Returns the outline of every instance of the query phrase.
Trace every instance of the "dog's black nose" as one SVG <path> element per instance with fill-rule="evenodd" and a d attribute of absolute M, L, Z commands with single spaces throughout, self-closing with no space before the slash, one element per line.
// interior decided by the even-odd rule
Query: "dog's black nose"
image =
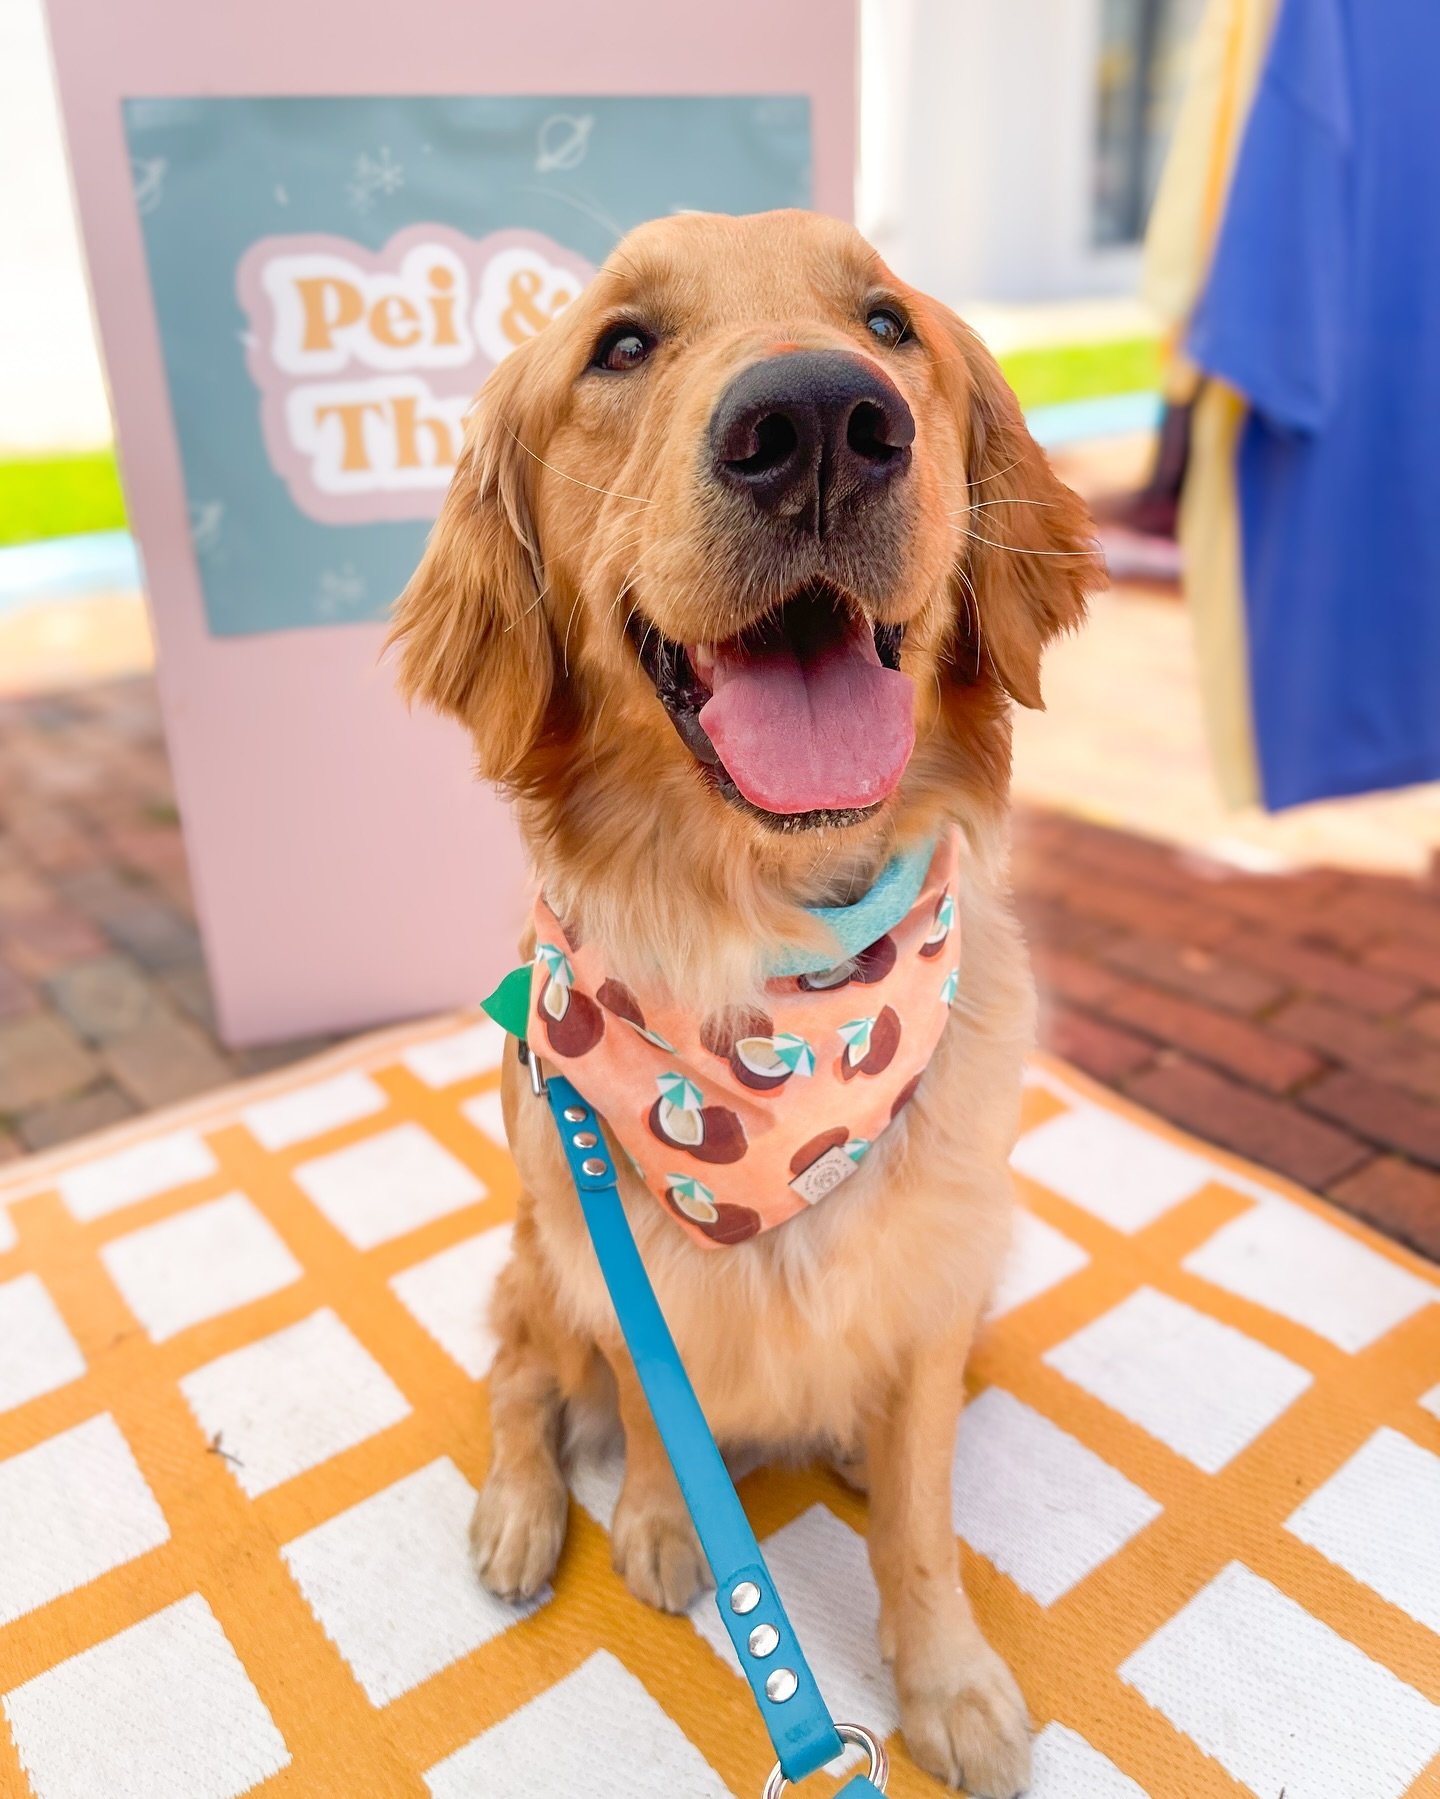
<path fill-rule="evenodd" d="M 885 489 L 908 469 L 915 430 L 913 415 L 901 393 L 880 370 L 862 356 L 839 351 L 797 351 L 774 356 L 747 367 L 724 391 L 712 416 L 710 439 L 714 472 L 722 483 L 747 494 L 761 511 L 791 520 L 801 528 L 823 533 L 837 510 L 858 508 Z"/>

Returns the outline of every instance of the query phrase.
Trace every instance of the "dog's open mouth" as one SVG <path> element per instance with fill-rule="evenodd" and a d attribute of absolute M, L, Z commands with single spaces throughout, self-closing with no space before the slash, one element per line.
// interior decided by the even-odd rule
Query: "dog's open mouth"
<path fill-rule="evenodd" d="M 898 785 L 914 744 L 912 682 L 898 667 L 903 627 L 872 624 L 829 587 L 812 583 L 794 594 L 755 625 L 726 642 L 685 645 L 666 638 L 651 624 L 637 628 L 641 662 L 683 740 L 729 796 L 790 825 L 846 821 L 874 808 Z"/>

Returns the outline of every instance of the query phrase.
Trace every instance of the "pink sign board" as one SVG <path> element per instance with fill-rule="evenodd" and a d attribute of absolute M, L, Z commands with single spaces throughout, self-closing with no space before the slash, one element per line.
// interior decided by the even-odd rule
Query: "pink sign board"
<path fill-rule="evenodd" d="M 47 0 L 59 87 L 130 507 L 157 636 L 162 704 L 221 1030 L 237 1045 L 363 1025 L 474 1001 L 512 961 L 523 908 L 524 860 L 506 807 L 472 780 L 468 747 L 456 727 L 404 711 L 379 660 L 386 609 L 414 564 L 449 477 L 467 401 L 488 370 L 572 298 L 622 230 L 644 217 L 691 205 L 738 212 L 801 202 L 848 217 L 854 189 L 854 12 L 815 0 L 780 8 L 742 0 L 709 10 L 632 5 L 623 24 L 587 3 L 500 9 L 415 0 L 382 31 L 357 30 L 354 7 L 330 0 L 252 0 L 243 8 L 164 0 Z"/>

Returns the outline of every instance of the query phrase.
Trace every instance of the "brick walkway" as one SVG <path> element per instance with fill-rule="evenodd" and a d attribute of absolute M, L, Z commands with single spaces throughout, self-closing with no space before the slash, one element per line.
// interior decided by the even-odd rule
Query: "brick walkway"
<path fill-rule="evenodd" d="M 1247 876 L 1177 848 L 1034 807 L 1019 817 L 1014 871 L 1043 994 L 1046 1045 L 1163 1116 L 1332 1197 L 1401 1239 L 1440 1257 L 1440 874 L 1427 882 L 1325 869 L 1281 876 Z M 39 1148 L 313 1051 L 320 1039 L 235 1054 L 216 1040 L 151 681 L 136 679 L 43 699 L 0 701 L 0 1157 Z"/>
<path fill-rule="evenodd" d="M 1424 881 L 1322 868 L 1278 876 L 1250 876 L 1166 845 L 1050 811 L 1023 814 L 1017 833 L 1015 878 L 1044 1002 L 1042 1037 L 1047 1047 L 1166 1118 L 1318 1191 L 1434 1257 L 1440 1250 L 1440 873 Z"/>
<path fill-rule="evenodd" d="M 146 678 L 35 699 L 0 700 L 0 1160 L 59 1142 L 310 1052 L 326 1039 L 232 1054 L 217 1041 L 152 683 Z"/>

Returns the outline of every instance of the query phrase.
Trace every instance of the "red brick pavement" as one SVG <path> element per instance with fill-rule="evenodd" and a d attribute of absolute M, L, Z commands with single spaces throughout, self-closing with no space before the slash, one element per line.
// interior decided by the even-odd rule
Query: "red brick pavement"
<path fill-rule="evenodd" d="M 1417 882 L 1322 868 L 1273 878 L 1242 874 L 1155 842 L 1053 812 L 1024 812 L 1017 821 L 1015 882 L 1042 993 L 1042 1041 L 1099 1079 L 1197 1134 L 1289 1176 L 1440 1258 L 1440 878 Z M 152 683 L 135 679 L 56 697 L 0 702 L 0 1159 L 51 1144 L 312 1050 L 315 1040 L 237 1054 L 216 1039 Z"/>
<path fill-rule="evenodd" d="M 216 1037 L 172 788 L 151 681 L 133 679 L 57 696 L 0 700 L 0 1161 L 42 1148 L 309 1052 L 323 1040 L 231 1053 Z"/>
<path fill-rule="evenodd" d="M 1440 1257 L 1440 872 L 1417 881 L 1329 868 L 1276 876 L 1247 875 L 1173 847 L 1053 812 L 1024 812 L 1017 821 L 1014 878 L 1042 995 L 1042 1042 L 1103 1082 L 1186 1128 L 1316 1190 L 1432 1256 Z"/>

